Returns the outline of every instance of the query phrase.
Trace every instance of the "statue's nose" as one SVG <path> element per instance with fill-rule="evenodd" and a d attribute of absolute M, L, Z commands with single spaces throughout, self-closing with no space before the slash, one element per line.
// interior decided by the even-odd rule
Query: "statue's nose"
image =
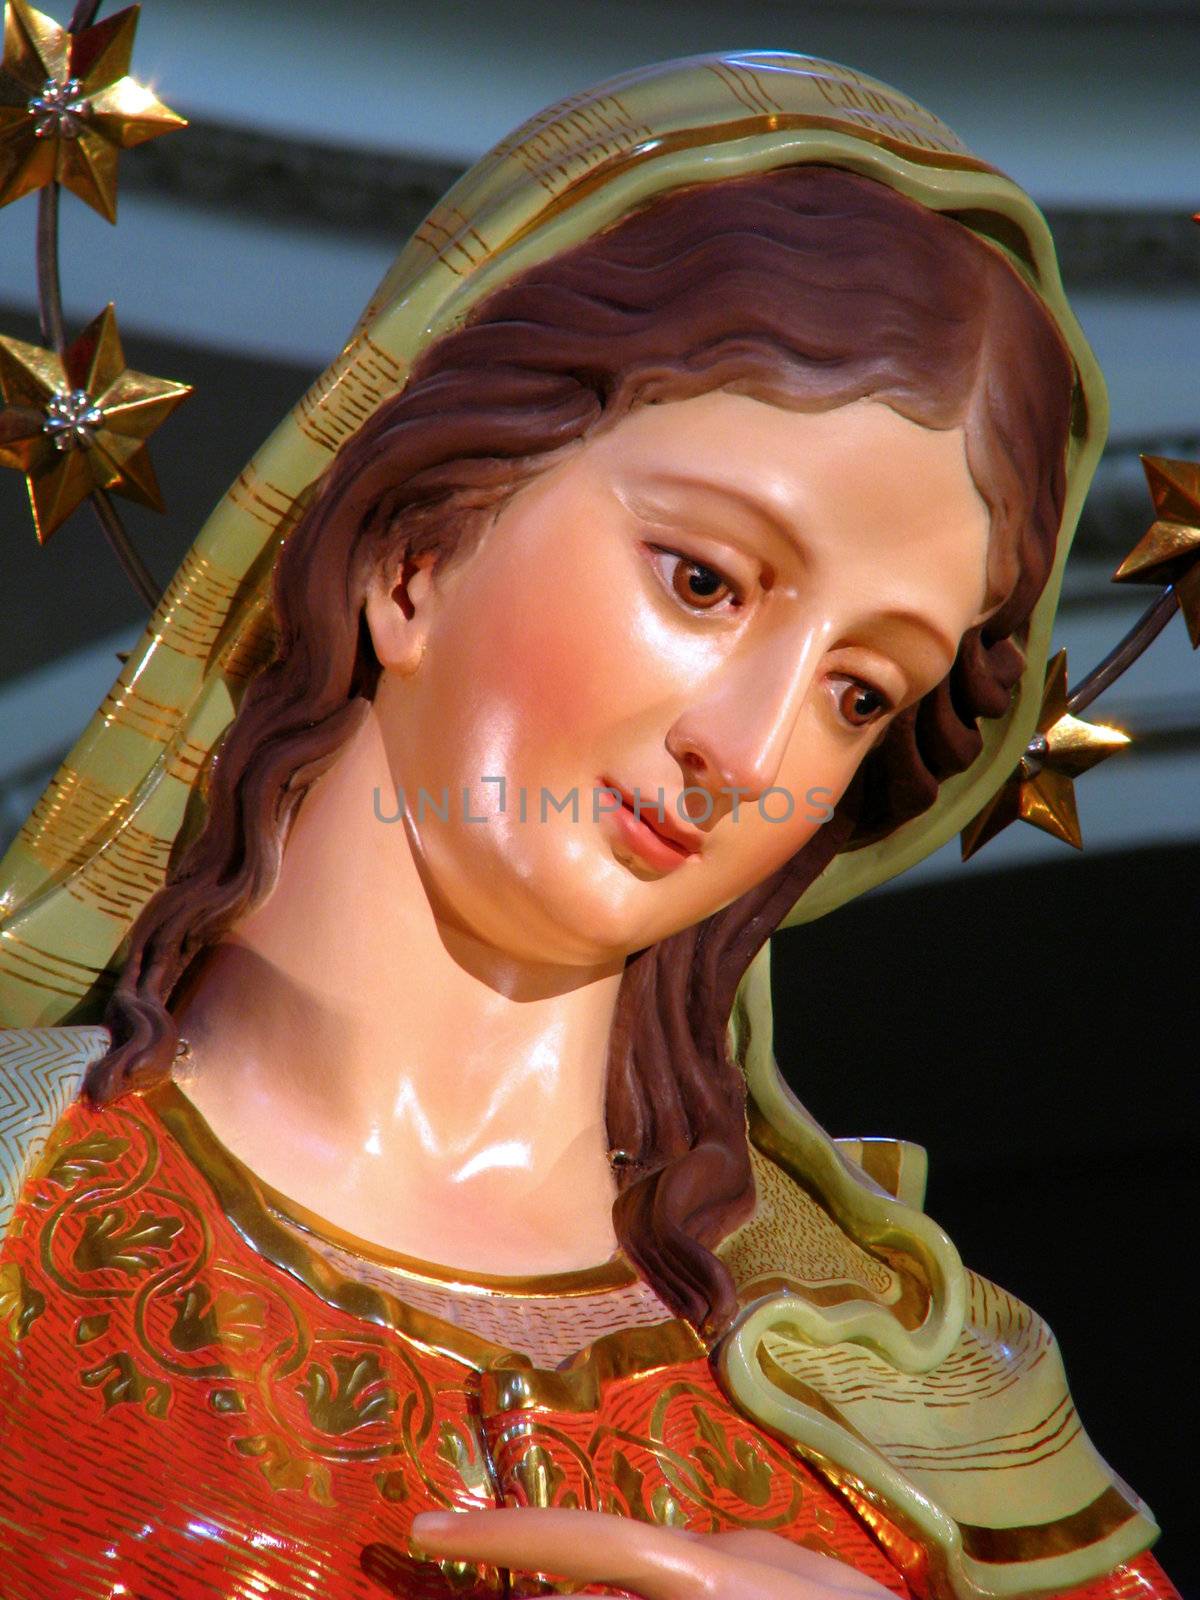
<path fill-rule="evenodd" d="M 666 741 L 668 750 L 681 765 L 690 784 L 709 789 L 715 795 L 725 789 L 753 802 L 777 784 L 784 760 L 813 687 L 820 663 L 822 630 L 814 621 L 784 629 L 728 662 L 671 726 Z"/>

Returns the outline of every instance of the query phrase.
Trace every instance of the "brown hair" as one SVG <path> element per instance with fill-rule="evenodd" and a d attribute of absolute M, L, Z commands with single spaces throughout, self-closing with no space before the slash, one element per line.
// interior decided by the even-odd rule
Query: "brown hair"
<path fill-rule="evenodd" d="M 1005 713 L 1023 662 L 1015 643 L 1046 580 L 1061 519 L 1073 374 L 1069 355 L 1048 313 L 999 252 L 956 223 L 867 178 L 815 163 L 677 189 L 592 238 L 518 275 L 424 352 L 401 393 L 381 406 L 342 448 L 276 563 L 276 657 L 251 683 L 214 764 L 205 827 L 138 918 L 107 1016 L 113 1048 L 89 1070 L 85 1092 L 99 1104 L 168 1076 L 179 1036 L 166 1007 L 188 966 L 271 891 L 296 807 L 365 715 L 380 671 L 361 617 L 365 585 L 382 560 L 399 552 L 462 552 L 506 499 L 570 445 L 637 406 L 723 388 L 814 411 L 874 396 L 925 427 L 965 426 L 970 472 L 992 515 L 991 577 L 1000 608 L 964 637 L 951 673 L 927 697 L 894 720 L 827 824 L 781 869 L 714 916 L 629 957 L 619 991 L 608 1059 L 607 1115 L 610 1143 L 633 1156 L 621 1171 L 613 1221 L 623 1247 L 666 1302 L 696 1323 L 719 1328 L 737 1308 L 731 1277 L 712 1248 L 754 1205 L 742 1075 L 727 1051 L 727 1024 L 741 975 L 772 930 L 838 851 L 880 836 L 933 804 L 940 780 L 967 767 L 982 747 L 976 719 Z"/>

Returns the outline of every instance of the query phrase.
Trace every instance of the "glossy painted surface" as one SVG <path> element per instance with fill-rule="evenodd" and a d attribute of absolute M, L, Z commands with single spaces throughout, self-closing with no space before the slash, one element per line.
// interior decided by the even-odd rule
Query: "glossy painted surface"
<path fill-rule="evenodd" d="M 274 543 L 294 522 L 316 477 L 365 416 L 401 386 L 416 354 L 487 292 L 527 266 L 588 237 L 646 199 L 681 184 L 756 172 L 792 162 L 827 161 L 868 173 L 922 204 L 971 218 L 985 238 L 1002 239 L 1061 327 L 1079 372 L 1079 429 L 1068 458 L 1068 493 L 1056 565 L 1031 629 L 1027 669 L 1009 716 L 988 729 L 984 752 L 964 778 L 947 787 L 939 807 L 901 833 L 836 861 L 790 918 L 817 916 L 925 856 L 961 828 L 1010 773 L 1035 723 L 1062 565 L 1104 434 L 1107 414 L 1102 377 L 1065 299 L 1045 221 L 1021 188 L 976 158 L 946 124 L 906 96 L 849 67 L 783 52 L 731 52 L 642 68 L 546 109 L 474 166 L 401 252 L 343 351 L 248 466 L 204 528 L 104 707 L 82 737 L 0 868 L 0 912 L 9 919 L 0 957 L 4 1020 L 16 1026 L 53 1024 L 73 1012 L 108 965 L 138 910 L 159 885 L 194 786 L 248 679 L 271 649 L 265 611 Z"/>
<path fill-rule="evenodd" d="M 677 1321 L 608 1336 L 563 1370 L 541 1372 L 524 1359 L 328 1271 L 299 1246 L 284 1269 L 234 1231 L 207 1182 L 148 1102 L 111 1111 L 69 1110 L 22 1199 L 0 1261 L 0 1536 L 6 1600 L 236 1600 L 500 1594 L 503 1580 L 495 1571 L 462 1571 L 413 1558 L 408 1545 L 413 1516 L 422 1510 L 522 1505 L 590 1508 L 697 1530 L 758 1527 L 843 1559 L 907 1597 L 909 1588 L 845 1503 L 811 1470 L 739 1413 L 722 1393 L 697 1336 Z M 240 1221 L 280 1254 L 279 1228 L 242 1194 Z"/>
<path fill-rule="evenodd" d="M 794 916 L 815 915 L 924 855 L 960 826 L 1007 774 L 1033 725 L 1062 560 L 1104 428 L 1103 386 L 1062 297 L 1046 229 L 1025 195 L 970 156 L 950 131 L 905 98 L 830 64 L 759 54 L 654 67 L 550 110 L 472 171 L 402 255 L 344 353 L 244 474 L 196 544 L 139 649 L 7 861 L 0 896 L 11 917 L 0 954 L 9 1017 L 46 1024 L 74 1012 L 161 878 L 200 775 L 247 680 L 271 649 L 263 608 L 273 542 L 292 524 L 316 475 L 368 411 L 401 385 L 413 354 L 497 282 L 674 185 L 801 160 L 845 162 L 924 204 L 975 218 L 984 237 L 1001 237 L 1053 310 L 1079 366 L 1080 428 L 1068 464 L 1070 487 L 1056 570 L 1033 622 L 1025 680 L 975 766 L 913 830 L 837 864 Z M 61 1284 L 40 1276 L 56 1258 L 34 1247 L 65 1195 L 27 1213 L 3 1260 L 7 1371 L 25 1411 L 11 1413 L 19 1450 L 55 1414 L 59 1472 L 35 1496 L 39 1518 L 22 1551 L 30 1572 L 49 1550 L 93 1584 L 108 1558 L 75 1497 L 99 1520 L 152 1504 L 164 1468 L 182 1462 L 190 1499 L 231 1481 L 242 1542 L 260 1536 L 240 1490 L 251 1478 L 269 1506 L 286 1499 L 289 1530 L 317 1515 L 330 1540 L 358 1538 L 354 1493 L 336 1523 L 323 1512 L 310 1467 L 356 1468 L 331 1418 L 382 1434 L 390 1396 L 406 1396 L 371 1300 L 338 1305 L 325 1342 L 290 1318 L 263 1345 L 240 1299 L 276 1282 L 268 1273 L 186 1305 L 192 1265 L 212 1240 L 236 1267 L 240 1246 L 173 1171 L 154 1193 L 127 1171 L 106 1187 L 103 1161 L 76 1179 L 93 1210 L 62 1226 Z M 959 1528 L 970 1528 L 986 1564 L 1022 1496 L 1035 1503 L 1035 1539 L 1064 1537 L 1077 1571 L 1090 1553 L 1073 1498 L 1079 1466 L 1105 1482 L 1084 1496 L 1145 1544 L 1149 1528 L 1091 1458 L 1081 1431 L 1048 1474 L 1017 1460 L 994 1472 L 982 1458 L 988 1439 L 1043 1425 L 1046 1358 L 1031 1385 L 1008 1355 L 1010 1328 L 986 1286 L 980 1295 L 934 1227 L 846 1174 L 795 1111 L 779 1107 L 774 1068 L 751 1075 L 753 1095 L 783 1144 L 807 1157 L 802 1179 L 828 1209 L 797 1224 L 819 1248 L 836 1232 L 853 1254 L 881 1238 L 902 1239 L 913 1277 L 926 1279 L 929 1326 L 907 1327 L 900 1284 L 894 1304 L 856 1280 L 831 1287 L 811 1265 L 778 1296 L 755 1359 L 772 1340 L 781 1375 L 772 1393 L 740 1408 L 804 1450 L 870 1457 L 863 1478 L 899 1517 L 928 1512 L 923 1544 L 935 1561 L 953 1562 Z M 936 1447 L 977 1457 L 951 1484 L 925 1438 L 896 1465 L 896 1390 L 922 1425 L 949 1367 L 969 1361 L 1009 1385 L 1004 1422 L 983 1428 L 993 1390 L 979 1383 L 963 1400 L 964 1434 Z M 562 1103 L 577 1106 L 558 1159 L 579 1184 L 604 1194 L 597 1099 L 567 1080 Z M 819 1334 L 801 1351 L 823 1367 L 806 1410 L 780 1343 L 798 1306 Z M 838 1392 L 838 1376 L 868 1353 L 836 1342 L 847 1316 L 887 1353 L 857 1395 Z M 737 1026 L 769 1057 L 769 1004 L 744 982 Z M 606 1035 L 603 1004 L 571 1017 L 582 1063 Z M 1031 1348 L 1053 1349 L 1046 1329 L 1009 1300 L 1003 1311 Z M 189 1544 L 167 1556 L 159 1584 L 176 1580 L 203 1559 Z M 791 1266 L 783 1235 L 769 1229 L 761 1253 L 767 1272 Z M 607 1255 L 608 1238 L 564 1233 L 586 1263 Z M 220 1413 L 211 1398 L 229 1377 L 248 1412 Z M 553 1220 L 554 1187 L 514 1199 Z M 693 866 L 648 885 L 681 897 Z M 474 1113 L 483 1079 L 460 1078 L 461 1102 Z M 332 1049 L 306 1091 L 330 1094 Z M 201 1232 L 187 1261 L 174 1254 L 191 1218 Z M 959 1594 L 975 1596 L 979 1565 L 954 1575 Z M 234 1577 L 257 1594 L 269 1581 L 251 1564 Z M 29 1472 L 10 1480 L 11 1504 L 27 1505 Z M 1000 1574 L 1010 1588 L 1023 1577 L 1018 1551 Z M 424 1358 L 451 1359 L 435 1340 L 417 1338 Z M 443 1219 L 406 1213 L 400 1223 L 422 1229 Z M 207 1539 L 203 1514 L 176 1533 Z M 452 1400 L 455 1379 L 423 1358 L 417 1371 L 443 1375 Z M 435 1485 L 448 1462 L 439 1457 L 420 1482 Z M 210 1360 L 229 1370 L 200 1379 L 194 1370 Z M 176 1447 L 169 1428 L 195 1404 Z M 615 880 L 590 877 L 578 886 L 589 895 Z M 785 694 L 764 658 L 769 697 Z M 287 991 L 268 997 L 278 1012 L 292 1003 Z M 1054 1405 L 1070 1405 L 1056 1374 Z M 341 1029 L 326 1042 L 355 1049 Z M 455 999 L 429 988 L 430 1006 Z M 486 1169 L 501 1190 L 504 1165 Z M 372 1502 L 375 1528 L 391 1524 Z"/>
<path fill-rule="evenodd" d="M 550 1371 L 335 1273 L 273 1222 L 248 1177 L 210 1145 L 204 1171 L 177 1140 L 181 1098 L 173 1093 L 108 1111 L 68 1110 L 23 1195 L 0 1258 L 0 1540 L 6 1600 L 287 1600 L 500 1595 L 500 1571 L 421 1559 L 408 1544 L 414 1515 L 426 1510 L 504 1505 L 606 1510 L 666 1527 L 767 1530 L 853 1565 L 902 1598 L 921 1590 L 926 1554 L 852 1493 L 841 1494 L 729 1402 L 692 1330 L 675 1321 L 604 1337 L 563 1367 Z M 1177 1600 L 1149 1556 L 1078 1592 L 1075 1600 Z M 237 1230 L 217 1198 L 236 1206 Z"/>
<path fill-rule="evenodd" d="M 191 1048 L 189 1090 L 219 1137 L 264 1178 L 340 1226 L 406 1253 L 488 1272 L 556 1271 L 603 1261 L 615 1247 L 602 1109 L 613 1008 L 626 958 L 712 914 L 780 868 L 817 830 L 888 721 L 945 677 L 964 631 L 987 610 L 988 513 L 968 471 L 962 429 L 928 430 L 873 400 L 812 414 L 721 391 L 639 410 L 576 449 L 513 497 L 474 546 L 436 571 L 384 572 L 369 591 L 365 615 L 383 674 L 366 719 L 302 804 L 273 891 L 213 953 L 174 1012 Z M 599 775 L 664 811 L 695 846 L 686 858 L 654 839 L 676 869 L 666 874 L 621 838 Z M 444 815 L 421 794 L 451 800 Z"/>
<path fill-rule="evenodd" d="M 399 1542 L 424 1507 L 497 1505 L 501 1492 L 530 1505 L 584 1503 L 685 1513 L 690 1527 L 743 1526 L 806 1485 L 815 1529 L 799 1515 L 788 1535 L 863 1552 L 837 1515 L 847 1508 L 913 1580 L 938 1546 L 902 1535 L 872 1490 L 857 1491 L 830 1462 L 826 1486 L 794 1470 L 806 1457 L 775 1448 L 804 1427 L 786 1407 L 800 1377 L 830 1418 L 842 1413 L 860 1438 L 886 1425 L 902 1460 L 919 1442 L 913 1428 L 938 1421 L 927 1441 L 997 1488 L 973 1502 L 1007 1511 L 992 1528 L 962 1526 L 962 1535 L 999 1575 L 1011 1576 L 1015 1548 L 1074 1542 L 1085 1556 L 1107 1505 L 1049 1526 L 1010 1528 L 1030 1459 L 1067 1460 L 1072 1484 L 1096 1469 L 1081 1433 L 1065 1445 L 1061 1417 L 1074 1417 L 1065 1388 L 1055 1389 L 1053 1340 L 1034 1314 L 980 1279 L 960 1348 L 925 1379 L 903 1379 L 861 1350 L 811 1348 L 801 1368 L 774 1327 L 757 1347 L 756 1366 L 777 1369 L 773 1401 L 731 1406 L 724 1342 L 718 1385 L 693 1332 L 634 1299 L 628 1266 L 534 1282 L 487 1279 L 463 1303 L 450 1275 L 357 1246 L 274 1196 L 214 1141 L 183 1095 L 172 1087 L 102 1114 L 71 1105 L 21 1188 L 15 1222 L 0 1251 L 0 1546 L 9 1600 L 108 1600 L 126 1594 L 204 1600 L 283 1594 L 445 1594 L 442 1572 L 412 1567 Z M 747 1299 L 784 1286 L 789 1307 L 907 1302 L 894 1268 L 861 1250 L 775 1162 L 756 1154 L 759 1211 L 734 1239 L 726 1258 Z M 104 1044 L 97 1029 L 0 1034 L 0 1067 L 36 1094 L 38 1062 L 75 1070 Z M 1086 1600 L 1177 1600 L 1152 1556 L 1117 1560 L 1093 1583 L 1058 1588 Z M 1050 1412 L 1046 1450 L 1034 1426 L 998 1457 L 988 1394 L 999 1395 L 1009 1426 Z M 958 1398 L 951 1410 L 926 1407 L 949 1384 Z M 620 1443 L 602 1429 L 618 1413 L 625 1426 Z M 1029 1366 L 1050 1382 L 1025 1395 Z M 545 1357 L 513 1356 L 534 1341 Z M 819 1172 L 813 1143 L 804 1164 Z"/>

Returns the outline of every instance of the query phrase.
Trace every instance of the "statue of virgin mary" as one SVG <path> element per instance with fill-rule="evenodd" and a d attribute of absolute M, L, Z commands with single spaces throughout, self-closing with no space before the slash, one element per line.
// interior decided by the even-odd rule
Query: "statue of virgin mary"
<path fill-rule="evenodd" d="M 473 166 L 404 246 L 338 357 L 251 461 L 201 531 L 109 694 L 0 865 L 0 1195 L 0 1539 L 7 1600 L 209 1600 L 599 1592 L 665 1596 L 1172 1599 L 1148 1510 L 1095 1453 L 1074 1411 L 1053 1335 L 1032 1310 L 969 1270 L 923 1208 L 924 1156 L 905 1143 L 830 1139 L 788 1090 L 772 1052 L 769 940 L 907 869 L 959 831 L 1008 780 L 1035 729 L 1063 563 L 1107 424 L 1103 380 L 1064 298 L 1046 225 L 1028 196 L 911 99 L 844 66 L 765 51 L 698 57 L 633 72 L 541 112 Z"/>

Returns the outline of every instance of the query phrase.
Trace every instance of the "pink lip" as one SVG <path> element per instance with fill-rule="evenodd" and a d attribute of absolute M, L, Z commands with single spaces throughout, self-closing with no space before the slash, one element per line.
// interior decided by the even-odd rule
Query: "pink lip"
<path fill-rule="evenodd" d="M 659 824 L 657 809 L 653 809 L 655 797 L 653 793 L 642 799 L 640 817 L 634 814 L 632 796 L 619 785 L 602 778 L 600 786 L 622 794 L 622 809 L 606 812 L 621 839 L 650 865 L 661 871 L 672 871 L 682 866 L 699 852 L 699 844 L 685 839 L 683 825 L 673 826 L 669 800 L 664 803 L 665 821 Z M 668 830 L 679 835 L 678 841 L 667 836 Z M 654 818 L 653 824 L 647 820 L 647 815 Z"/>

